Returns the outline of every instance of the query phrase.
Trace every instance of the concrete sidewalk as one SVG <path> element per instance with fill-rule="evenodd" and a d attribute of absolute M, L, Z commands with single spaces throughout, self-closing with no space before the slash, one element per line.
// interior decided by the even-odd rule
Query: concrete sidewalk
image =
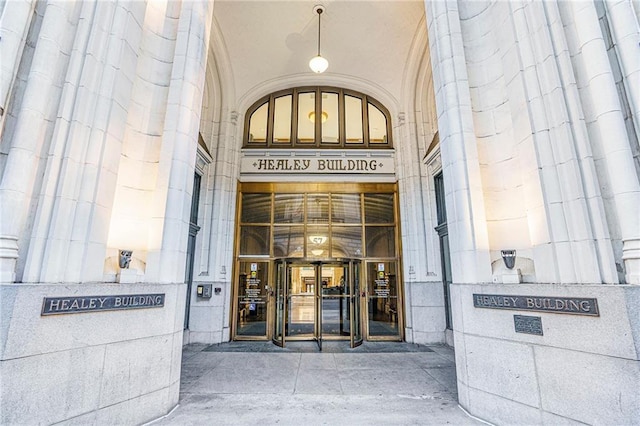
<path fill-rule="evenodd" d="M 313 342 L 295 342 L 282 349 L 269 342 L 233 342 L 226 344 L 210 346 L 187 346 L 184 350 L 180 402 L 178 407 L 170 415 L 151 423 L 155 425 L 272 425 L 368 425 L 443 424 L 462 425 L 483 424 L 466 415 L 457 405 L 455 371 L 453 351 L 445 346 L 421 346 L 402 343 L 378 343 L 366 342 L 360 348 L 350 349 L 347 342 L 325 342 L 321 353 Z"/>

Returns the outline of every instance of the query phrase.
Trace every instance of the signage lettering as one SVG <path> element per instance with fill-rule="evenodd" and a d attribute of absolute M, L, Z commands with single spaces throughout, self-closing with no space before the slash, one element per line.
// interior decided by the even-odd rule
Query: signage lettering
<path fill-rule="evenodd" d="M 347 160 L 341 159 L 315 159 L 315 169 L 322 171 L 347 171 L 351 172 L 356 171 L 361 172 L 376 171 L 379 165 L 378 160 L 369 160 L 361 159 L 355 160 L 351 159 Z M 254 162 L 253 166 L 260 171 L 306 171 L 311 165 L 311 160 L 307 159 L 259 159 Z"/>
<path fill-rule="evenodd" d="M 319 156 L 288 156 L 284 158 L 273 155 L 267 156 L 243 156 L 241 163 L 241 174 L 377 174 L 393 174 L 395 169 L 394 158 L 388 155 L 380 155 L 370 156 L 365 153 L 359 158 L 330 158 Z"/>
<path fill-rule="evenodd" d="M 135 295 L 120 295 L 106 296 L 56 297 L 50 298 L 46 296 L 43 300 L 43 305 L 41 315 L 45 316 L 48 315 L 89 312 L 93 311 L 149 308 L 164 307 L 165 294 L 137 294 Z"/>
<path fill-rule="evenodd" d="M 597 301 L 595 298 L 580 298 L 558 297 L 536 296 L 497 295 L 485 294 L 473 294 L 474 307 L 479 308 L 520 310 L 561 313 L 579 315 L 599 316 Z"/>

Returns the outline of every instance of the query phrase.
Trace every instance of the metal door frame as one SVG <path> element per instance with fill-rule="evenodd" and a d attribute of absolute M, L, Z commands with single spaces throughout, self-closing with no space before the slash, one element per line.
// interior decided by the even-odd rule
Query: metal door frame
<path fill-rule="evenodd" d="M 362 332 L 363 320 L 362 306 L 360 289 L 356 290 L 356 278 L 359 285 L 362 283 L 363 265 L 362 259 L 345 259 L 341 258 L 329 259 L 281 258 L 273 261 L 274 291 L 271 295 L 273 310 L 271 314 L 272 322 L 270 330 L 272 343 L 285 348 L 287 341 L 316 341 L 321 352 L 323 339 L 322 330 L 322 309 L 323 305 L 322 282 L 322 267 L 327 266 L 338 266 L 347 268 L 346 279 L 349 290 L 349 297 L 345 297 L 350 305 L 350 328 L 349 339 L 330 339 L 334 340 L 348 340 L 352 348 L 362 344 L 364 333 Z M 287 337 L 287 328 L 289 312 L 289 290 L 290 271 L 293 266 L 308 266 L 314 268 L 314 300 L 315 314 L 313 338 L 297 337 Z M 356 277 L 355 264 L 359 264 L 358 277 Z M 281 302 L 282 315 L 278 315 L 279 302 Z M 282 334 L 278 336 L 278 324 Z M 283 272 L 278 272 L 281 267 Z M 355 315 L 359 316 L 357 321 Z M 278 282 L 279 278 L 283 282 Z"/>

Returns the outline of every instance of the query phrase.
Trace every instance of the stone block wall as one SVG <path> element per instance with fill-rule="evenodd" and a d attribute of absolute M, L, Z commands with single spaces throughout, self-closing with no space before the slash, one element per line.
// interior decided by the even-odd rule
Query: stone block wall
<path fill-rule="evenodd" d="M 635 424 L 640 417 L 640 395 L 637 390 L 640 380 L 640 287 L 630 286 L 516 284 L 512 285 L 473 285 L 453 284 L 452 293 L 454 331 L 459 400 L 461 405 L 475 415 L 495 424 L 552 424 L 578 422 L 589 424 Z M 590 316 L 555 313 L 478 308 L 473 303 L 473 294 L 492 294 L 530 296 L 596 298 L 600 316 Z M 515 332 L 514 314 L 536 316 L 542 319 L 543 336 Z"/>
<path fill-rule="evenodd" d="M 121 284 L 16 284 L 1 286 L 1 307 L 3 319 L 0 331 L 0 375 L 2 379 L 1 395 L 2 405 L 0 424 L 51 424 L 63 421 L 80 424 L 137 424 L 146 422 L 170 411 L 178 402 L 182 348 L 182 321 L 185 303 L 185 285 Z M 163 307 L 41 316 L 43 297 L 100 296 L 163 293 L 166 299 Z"/>

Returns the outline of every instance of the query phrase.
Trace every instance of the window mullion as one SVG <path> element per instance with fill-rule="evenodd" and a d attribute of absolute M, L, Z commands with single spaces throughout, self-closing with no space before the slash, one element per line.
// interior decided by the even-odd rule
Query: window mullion
<path fill-rule="evenodd" d="M 268 112 L 267 125 L 267 147 L 273 147 L 274 120 L 275 110 L 274 104 L 275 105 L 274 95 L 270 95 L 269 98 Z"/>

